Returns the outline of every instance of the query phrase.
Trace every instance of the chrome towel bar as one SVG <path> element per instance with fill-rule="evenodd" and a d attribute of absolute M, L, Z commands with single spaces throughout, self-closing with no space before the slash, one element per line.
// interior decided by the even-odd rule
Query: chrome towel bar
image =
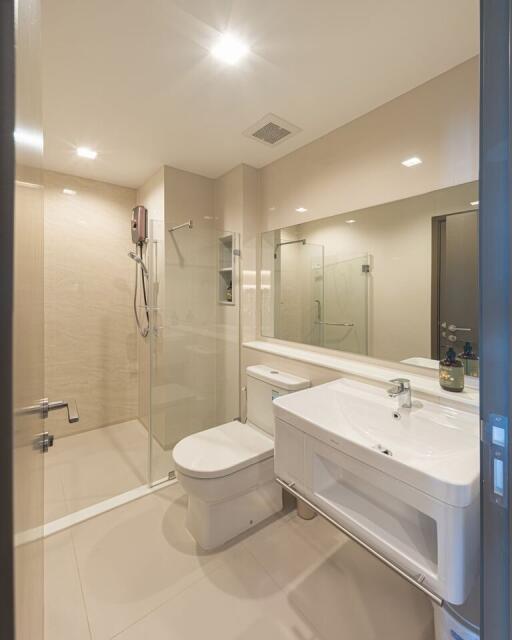
<path fill-rule="evenodd" d="M 316 324 L 331 326 L 338 326 L 351 327 L 355 326 L 355 323 L 345 322 L 331 322 L 319 321 L 315 321 L 315 325 Z"/>
<path fill-rule="evenodd" d="M 276 476 L 277 483 L 293 496 L 302 501 L 341 532 L 399 575 L 430 598 L 433 602 L 439 606 L 443 606 L 445 600 L 429 589 L 423 584 L 424 576 L 420 575 L 416 577 L 410 575 L 393 562 L 386 558 L 356 535 L 338 523 L 330 516 L 323 511 L 294 488 L 294 482 L 288 483 Z"/>

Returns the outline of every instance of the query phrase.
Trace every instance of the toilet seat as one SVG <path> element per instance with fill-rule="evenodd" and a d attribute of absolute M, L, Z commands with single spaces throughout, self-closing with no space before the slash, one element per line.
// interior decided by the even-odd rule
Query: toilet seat
<path fill-rule="evenodd" d="M 189 436 L 180 441 L 173 450 L 173 457 L 177 471 L 184 475 L 194 478 L 222 478 L 257 463 L 272 457 L 274 453 L 274 441 L 251 424 L 232 421 Z"/>

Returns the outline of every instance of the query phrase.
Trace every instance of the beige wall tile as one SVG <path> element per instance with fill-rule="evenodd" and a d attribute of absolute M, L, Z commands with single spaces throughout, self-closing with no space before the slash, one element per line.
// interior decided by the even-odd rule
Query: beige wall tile
<path fill-rule="evenodd" d="M 131 210 L 135 203 L 135 190 L 52 172 L 45 172 L 45 359 L 46 393 L 50 399 L 72 398 L 77 400 L 81 422 L 69 425 L 64 411 L 51 415 L 46 426 L 58 437 L 128 420 L 138 415 L 138 367 L 136 334 L 132 308 L 133 282 L 133 265 L 125 255 L 131 249 L 130 228 Z M 73 189 L 77 195 L 63 195 L 63 188 Z"/>

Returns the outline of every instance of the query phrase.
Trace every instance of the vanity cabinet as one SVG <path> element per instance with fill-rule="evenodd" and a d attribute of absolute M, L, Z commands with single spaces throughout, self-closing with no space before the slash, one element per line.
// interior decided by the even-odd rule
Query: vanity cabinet
<path fill-rule="evenodd" d="M 422 461 L 418 466 L 424 468 L 417 473 L 405 464 L 406 454 L 398 449 L 398 442 L 385 435 L 386 424 L 382 423 L 382 441 L 396 444 L 394 461 L 392 451 L 387 452 L 374 443 L 361 418 L 361 433 L 354 433 L 352 441 L 343 422 L 350 414 L 350 409 L 343 405 L 343 394 L 338 394 L 332 408 L 339 406 L 339 416 L 332 416 L 324 394 L 316 410 L 311 406 L 320 387 L 275 400 L 275 471 L 277 476 L 334 520 L 440 597 L 453 604 L 461 604 L 466 600 L 478 571 L 479 555 L 479 503 L 478 490 L 472 480 L 469 488 L 463 485 L 472 474 L 462 474 L 459 485 L 445 486 L 436 475 L 437 465 L 461 465 L 448 454 L 443 459 Z M 309 406 L 307 416 L 301 415 L 298 410 L 302 393 Z M 433 460 L 433 469 L 430 477 L 424 471 Z M 336 383 L 329 383 L 332 392 L 337 394 Z M 414 425 L 405 425 L 413 437 Z M 362 438 L 369 438 L 364 447 L 359 445 Z M 411 457 L 411 466 L 417 462 Z"/>

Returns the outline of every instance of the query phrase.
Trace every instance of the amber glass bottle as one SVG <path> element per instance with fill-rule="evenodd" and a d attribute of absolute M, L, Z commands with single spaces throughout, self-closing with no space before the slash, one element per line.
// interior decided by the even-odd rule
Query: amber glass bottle
<path fill-rule="evenodd" d="M 439 368 L 439 381 L 442 388 L 448 391 L 457 392 L 463 391 L 464 387 L 464 367 L 462 361 L 458 359 L 454 349 L 450 347 L 447 351 L 444 359 L 440 361 Z"/>

